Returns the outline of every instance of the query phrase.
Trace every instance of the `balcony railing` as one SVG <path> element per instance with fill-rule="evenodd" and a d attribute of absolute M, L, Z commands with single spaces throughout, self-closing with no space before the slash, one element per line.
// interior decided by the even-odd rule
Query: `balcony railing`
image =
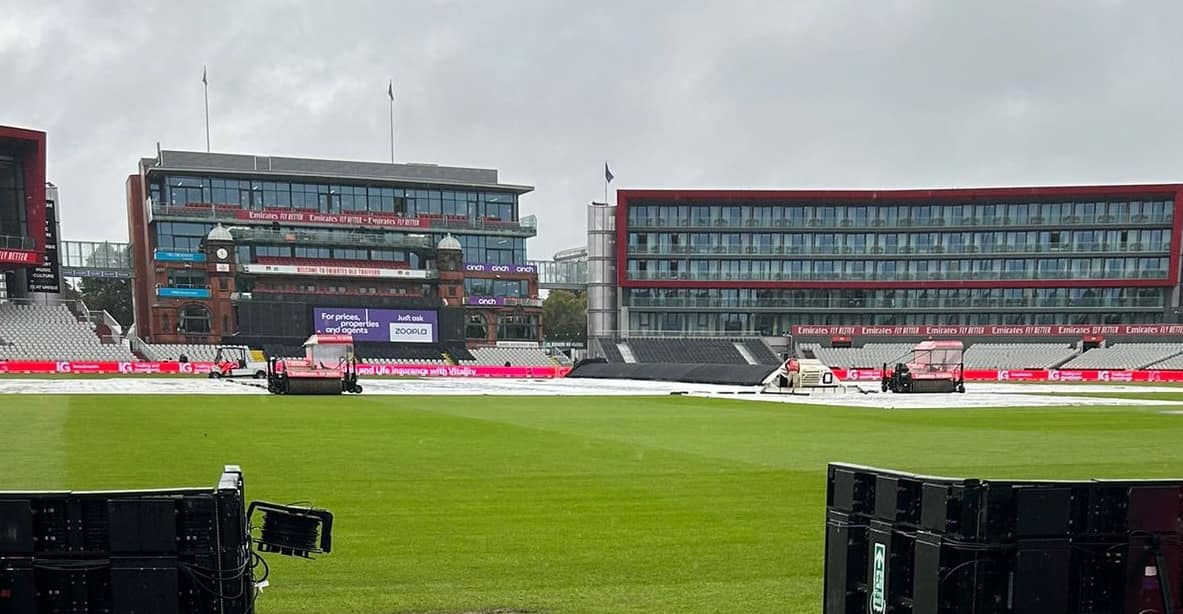
<path fill-rule="evenodd" d="M 537 221 L 534 215 L 525 216 L 516 221 L 458 216 L 428 215 L 404 218 L 361 211 L 342 211 L 326 212 L 304 209 L 246 209 L 231 205 L 194 204 L 178 206 L 155 204 L 149 198 L 149 206 L 153 219 L 160 218 L 205 221 L 264 224 L 270 221 L 258 219 L 249 220 L 242 217 L 243 212 L 252 211 L 256 213 L 353 217 L 358 216 L 372 216 L 376 219 L 419 221 L 419 225 L 410 223 L 390 224 L 376 223 L 368 225 L 374 228 L 399 229 L 410 231 L 450 230 L 533 236 L 537 235 Z M 285 220 L 274 220 L 286 224 L 335 224 L 331 221 Z M 358 225 L 342 221 L 340 225 Z"/>
<path fill-rule="evenodd" d="M 504 305 L 509 306 L 541 307 L 543 303 L 542 299 L 535 298 L 513 297 L 500 297 Z"/>
<path fill-rule="evenodd" d="M 560 262 L 531 260 L 528 264 L 536 266 L 539 284 L 546 286 L 586 286 L 588 279 L 588 263 L 584 261 L 574 261 Z"/>
<path fill-rule="evenodd" d="M 385 234 L 348 231 L 303 229 L 290 231 L 275 230 L 264 227 L 232 227 L 231 232 L 237 241 L 249 243 L 261 243 L 282 244 L 287 243 L 316 244 L 343 246 L 355 246 L 382 247 L 401 250 L 422 251 L 433 249 L 434 245 L 430 238 L 419 236 L 391 237 Z"/>
<path fill-rule="evenodd" d="M 645 246 L 630 246 L 627 253 L 631 256 L 641 256 L 645 255 L 666 256 L 684 255 L 698 257 L 741 256 L 766 257 L 807 257 L 811 258 L 833 256 L 863 258 L 870 256 L 895 256 L 945 258 L 952 256 L 1031 255 L 1070 255 L 1146 253 L 1168 254 L 1170 250 L 1170 243 L 1087 243 L 1040 248 L 1028 245 L 1018 245 L 1012 246 L 996 244 L 977 246 L 933 246 L 915 247 L 905 246 L 815 247 L 809 248 L 801 246 L 714 246 L 710 247 L 671 245 Z"/>
<path fill-rule="evenodd" d="M 795 300 L 791 299 L 754 299 L 750 300 L 730 299 L 666 297 L 631 297 L 626 306 L 639 308 L 732 309 L 807 309 L 830 310 L 903 310 L 926 309 L 994 309 L 1025 308 L 1079 308 L 1100 309 L 1119 308 L 1162 309 L 1164 305 L 1163 298 L 1145 298 L 1114 299 L 1096 298 L 1080 299 L 1060 298 L 1054 299 L 1040 298 L 1028 299 L 982 298 L 932 299 L 910 300 L 900 299 L 892 300 L 876 299 L 854 300 L 842 298 L 830 298 Z"/>
<path fill-rule="evenodd" d="M 797 282 L 806 281 L 880 281 L 887 282 L 910 281 L 963 281 L 986 280 L 1045 280 L 1106 279 L 1118 280 L 1139 279 L 1167 279 L 1166 269 L 1151 269 L 1135 271 L 1116 270 L 1079 272 L 1057 269 L 1029 272 L 999 271 L 967 271 L 899 272 L 857 272 L 829 271 L 805 273 L 783 273 L 759 272 L 735 273 L 651 272 L 629 271 L 626 278 L 636 281 L 707 281 L 711 282 L 744 281 Z"/>
<path fill-rule="evenodd" d="M 809 230 L 832 229 L 937 229 L 953 227 L 1056 227 L 1087 227 L 1113 225 L 1170 225 L 1173 220 L 1173 214 L 1161 215 L 1142 215 L 1104 216 L 1088 218 L 1073 216 L 1011 218 L 1006 216 L 914 219 L 906 218 L 859 219 L 813 218 L 792 221 L 784 219 L 672 218 L 651 217 L 629 220 L 629 229 L 665 228 L 706 229 L 805 229 Z"/>
<path fill-rule="evenodd" d="M 0 235 L 0 249 L 7 249 L 27 251 L 31 251 L 35 249 L 36 243 L 34 239 L 30 237 L 4 235 Z"/>
<path fill-rule="evenodd" d="M 131 270 L 130 248 L 129 243 L 105 242 L 62 241 L 59 244 L 59 255 L 62 266 L 76 267 Z"/>

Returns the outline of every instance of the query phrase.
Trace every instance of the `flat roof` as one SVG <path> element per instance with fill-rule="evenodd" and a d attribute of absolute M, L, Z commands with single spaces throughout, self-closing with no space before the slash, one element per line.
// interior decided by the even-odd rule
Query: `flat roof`
<path fill-rule="evenodd" d="M 731 201 L 822 200 L 874 201 L 913 201 L 952 199 L 974 200 L 991 198 L 1010 199 L 1034 198 L 1042 199 L 1093 197 L 1172 197 L 1183 190 L 1183 183 L 1157 183 L 1153 184 L 1130 184 L 945 188 L 863 189 L 618 189 L 617 194 L 618 202 L 628 203 L 633 200 Z"/>
<path fill-rule="evenodd" d="M 141 158 L 141 168 L 145 174 L 162 172 L 211 173 L 260 177 L 321 179 L 327 181 L 368 182 L 381 182 L 488 189 L 523 194 L 533 191 L 533 186 L 499 183 L 497 169 L 457 167 L 415 163 L 390 163 L 258 155 L 168 150 L 160 150 L 158 158 Z"/>
<path fill-rule="evenodd" d="M 43 142 L 46 137 L 46 132 L 39 130 L 12 126 L 0 125 L 0 138 L 6 139 L 32 141 Z"/>

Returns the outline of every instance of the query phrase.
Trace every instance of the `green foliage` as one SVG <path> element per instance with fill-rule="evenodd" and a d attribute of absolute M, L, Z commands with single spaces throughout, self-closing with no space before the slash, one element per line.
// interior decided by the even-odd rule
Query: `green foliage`
<path fill-rule="evenodd" d="M 112 279 L 82 278 L 80 285 L 80 297 L 89 309 L 95 311 L 107 310 L 121 325 L 127 326 L 131 324 L 134 318 L 132 302 L 131 285 L 131 280 L 123 279 Z"/>
<path fill-rule="evenodd" d="M 586 341 L 587 329 L 587 299 L 586 294 L 578 294 L 565 290 L 551 290 L 543 303 L 543 320 L 545 340 L 555 342 L 579 342 Z"/>
<path fill-rule="evenodd" d="M 244 466 L 248 500 L 311 501 L 336 513 L 334 552 L 313 562 L 270 555 L 271 585 L 258 602 L 259 613 L 320 613 L 461 612 L 489 608 L 520 608 L 555 614 L 768 612 L 814 614 L 820 610 L 826 462 L 844 461 L 946 475 L 1031 478 L 1178 477 L 1183 474 L 1178 448 L 1183 417 L 1161 414 L 1162 406 L 1016 409 L 876 410 L 683 397 L 353 397 L 30 395 L 0 405 L 6 436 L 0 448 L 0 489 L 53 488 L 91 489 L 213 485 L 224 463 Z"/>

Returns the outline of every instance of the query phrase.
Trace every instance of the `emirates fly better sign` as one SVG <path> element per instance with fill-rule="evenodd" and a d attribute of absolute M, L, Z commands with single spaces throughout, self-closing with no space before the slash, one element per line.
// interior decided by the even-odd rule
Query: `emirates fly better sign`
<path fill-rule="evenodd" d="M 314 308 L 313 313 L 315 333 L 328 334 L 351 334 L 355 342 L 435 343 L 437 339 L 437 313 L 432 311 L 352 308 Z"/>

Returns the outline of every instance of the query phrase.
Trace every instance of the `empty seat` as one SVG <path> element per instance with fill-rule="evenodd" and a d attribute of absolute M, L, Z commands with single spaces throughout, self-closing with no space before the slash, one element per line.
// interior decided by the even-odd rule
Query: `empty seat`
<path fill-rule="evenodd" d="M 51 305 L 0 303 L 0 360 L 64 360 L 87 361 L 132 361 L 137 359 L 123 344 L 104 344 L 89 323 L 82 321 L 64 304 Z"/>
<path fill-rule="evenodd" d="M 540 348 L 491 347 L 487 348 L 478 348 L 470 350 L 473 360 L 460 361 L 464 364 L 487 366 L 502 366 L 508 363 L 512 366 L 528 367 L 539 366 L 556 366 L 555 362 L 546 351 Z"/>
<path fill-rule="evenodd" d="M 964 363 L 967 368 L 994 369 L 1039 369 L 1057 367 L 1077 354 L 1077 350 L 1067 343 L 1010 343 L 1008 344 L 974 344 L 965 351 Z"/>
<path fill-rule="evenodd" d="M 687 338 L 633 338 L 620 341 L 603 337 L 592 340 L 592 345 L 598 346 L 601 355 L 610 363 L 622 363 L 626 361 L 617 344 L 624 343 L 638 363 L 724 364 L 745 365 L 749 363 L 735 346 L 741 344 L 758 364 L 775 365 L 781 360 L 762 339 L 755 338 L 713 339 Z"/>
<path fill-rule="evenodd" d="M 1153 364 L 1146 368 L 1157 370 L 1179 370 L 1183 369 L 1183 355 L 1178 355 Z"/>
<path fill-rule="evenodd" d="M 624 363 L 625 361 L 617 346 L 615 341 L 609 338 L 597 338 L 596 341 L 598 342 L 603 355 L 606 360 L 611 363 Z"/>
<path fill-rule="evenodd" d="M 914 344 L 906 343 L 889 344 L 881 343 L 879 344 L 867 344 L 861 347 L 853 348 L 826 348 L 819 345 L 812 345 L 802 344 L 798 349 L 811 351 L 816 358 L 831 367 L 848 368 L 872 368 L 881 367 L 884 363 L 893 364 L 900 360 L 909 357 Z"/>
<path fill-rule="evenodd" d="M 357 355 L 362 362 L 383 364 L 375 362 L 381 360 L 392 360 L 398 362 L 385 364 L 448 364 L 441 347 L 434 344 L 395 344 L 359 343 L 356 348 Z"/>
<path fill-rule="evenodd" d="M 211 362 L 215 359 L 218 345 L 210 344 L 145 344 L 141 347 L 147 359 L 157 361 L 167 361 L 178 360 L 183 354 L 189 361 L 198 362 Z M 247 346 L 232 346 L 245 348 Z"/>
<path fill-rule="evenodd" d="M 686 339 L 664 338 L 635 338 L 626 340 L 626 344 L 638 362 L 645 363 L 717 364 L 730 364 L 743 365 L 748 363 L 736 348 L 733 341 L 724 339 Z"/>
<path fill-rule="evenodd" d="M 755 359 L 758 364 L 771 365 L 779 364 L 781 362 L 777 355 L 771 349 L 762 339 L 748 339 L 739 341 L 745 346 Z"/>
<path fill-rule="evenodd" d="M 1141 369 L 1177 356 L 1183 353 L 1183 343 L 1119 343 L 1111 346 L 1089 350 L 1063 365 L 1064 369 Z"/>

